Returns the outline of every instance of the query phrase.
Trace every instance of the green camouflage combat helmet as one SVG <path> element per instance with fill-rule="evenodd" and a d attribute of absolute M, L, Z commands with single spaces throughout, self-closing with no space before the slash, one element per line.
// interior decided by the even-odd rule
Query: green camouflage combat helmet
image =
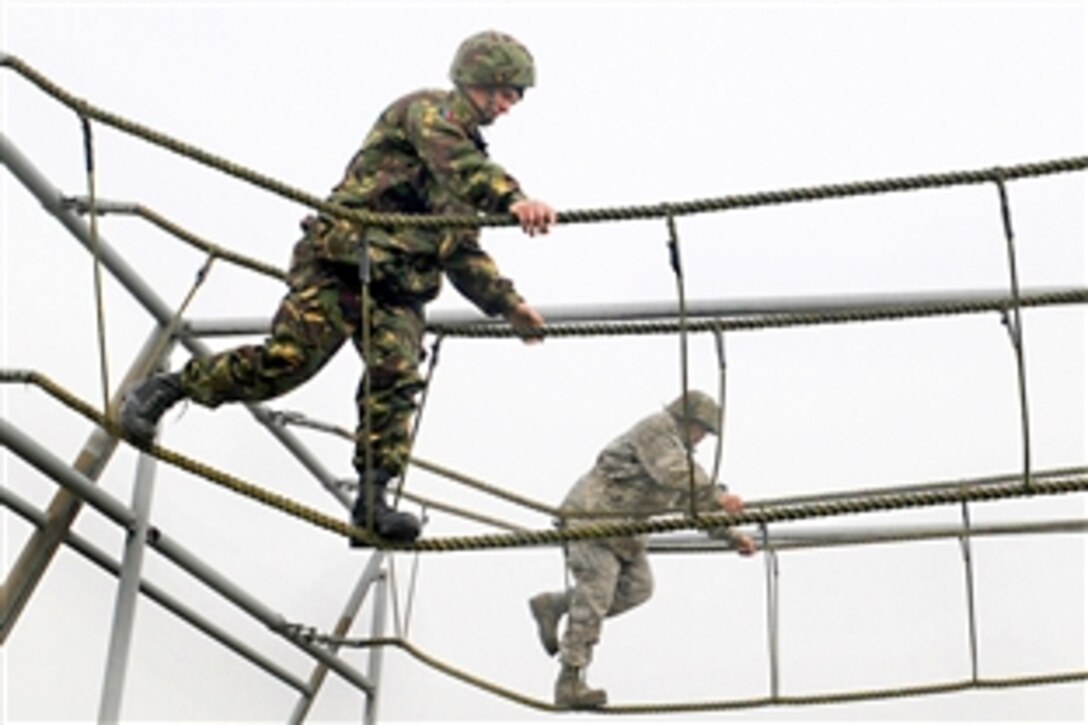
<path fill-rule="evenodd" d="M 717 403 L 708 395 L 700 391 L 688 391 L 688 405 L 690 412 L 689 419 L 700 425 L 708 431 L 716 435 L 720 434 L 720 409 Z M 682 394 L 665 408 L 677 421 L 682 423 L 685 419 L 684 410 L 684 398 Z"/>
<path fill-rule="evenodd" d="M 450 78 L 456 85 L 473 86 L 511 86 L 526 88 L 535 85 L 535 68 L 532 56 L 526 47 L 510 35 L 495 31 L 485 31 L 466 38 L 458 48 L 450 68 Z"/>

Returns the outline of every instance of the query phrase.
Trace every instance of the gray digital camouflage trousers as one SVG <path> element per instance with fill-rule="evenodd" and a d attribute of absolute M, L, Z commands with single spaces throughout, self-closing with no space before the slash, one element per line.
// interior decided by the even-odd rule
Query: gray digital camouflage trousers
<path fill-rule="evenodd" d="M 566 627 L 560 642 L 560 660 L 565 665 L 581 668 L 586 667 L 592 659 L 592 648 L 599 641 L 603 619 L 623 613 L 647 601 L 653 593 L 653 577 L 644 546 L 622 546 L 623 554 L 609 547 L 607 540 L 569 542 L 567 549 L 567 565 L 574 580 L 570 595 Z"/>
<path fill-rule="evenodd" d="M 418 368 L 422 355 L 422 338 L 424 331 L 423 300 L 372 299 L 368 311 L 371 333 L 369 356 L 364 352 L 361 325 L 361 287 L 356 266 L 296 257 L 289 276 L 290 287 L 274 317 L 271 336 L 261 345 L 248 345 L 203 358 L 191 358 L 182 372 L 182 389 L 188 397 L 210 408 L 231 401 L 263 401 L 289 392 L 316 374 L 348 338 L 366 362 L 366 370 L 356 390 L 358 421 L 354 462 L 355 469 L 365 471 L 365 385 L 370 377 L 371 449 L 374 466 L 398 475 L 407 464 L 410 444 L 410 420 L 416 408 L 415 395 L 424 387 Z"/>

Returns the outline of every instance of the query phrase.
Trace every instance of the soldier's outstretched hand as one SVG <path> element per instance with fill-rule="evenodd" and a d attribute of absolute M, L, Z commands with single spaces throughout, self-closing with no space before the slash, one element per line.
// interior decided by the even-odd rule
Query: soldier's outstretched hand
<path fill-rule="evenodd" d="M 524 232 L 530 236 L 538 234 L 547 234 L 551 225 L 555 224 L 557 220 L 557 215 L 555 210 L 545 202 L 529 199 L 523 199 L 510 206 L 510 212 L 516 216 Z"/>
<path fill-rule="evenodd" d="M 733 544 L 737 551 L 742 556 L 751 556 L 756 552 L 757 548 L 755 541 L 749 535 L 739 532 L 733 532 L 731 536 Z"/>
<path fill-rule="evenodd" d="M 742 498 L 738 495 L 727 493 L 721 493 L 718 498 L 719 505 L 722 509 L 731 514 L 738 514 L 742 512 L 744 508 L 744 504 Z"/>
<path fill-rule="evenodd" d="M 544 319 L 537 311 L 526 302 L 522 301 L 509 311 L 505 317 L 526 344 L 533 344 L 540 343 L 543 338 L 534 332 L 544 326 Z"/>

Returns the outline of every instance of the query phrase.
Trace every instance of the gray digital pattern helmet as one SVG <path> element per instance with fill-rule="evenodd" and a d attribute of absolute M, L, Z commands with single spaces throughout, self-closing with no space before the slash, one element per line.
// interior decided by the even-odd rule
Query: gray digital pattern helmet
<path fill-rule="evenodd" d="M 716 435 L 720 435 L 721 427 L 721 410 L 717 403 L 706 393 L 696 390 L 688 391 L 688 407 L 689 413 L 686 419 L 700 425 L 708 431 Z M 666 410 L 676 419 L 678 423 L 683 423 L 685 419 L 684 404 L 684 396 L 682 395 L 667 406 Z"/>

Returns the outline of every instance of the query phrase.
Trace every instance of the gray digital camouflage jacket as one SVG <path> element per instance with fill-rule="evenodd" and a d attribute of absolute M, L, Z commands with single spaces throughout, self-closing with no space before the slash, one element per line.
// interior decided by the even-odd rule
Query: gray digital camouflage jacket
<path fill-rule="evenodd" d="M 682 512 L 690 507 L 691 483 L 690 471 L 694 471 L 696 506 L 699 511 L 712 512 L 719 511 L 718 496 L 724 488 L 714 483 L 697 462 L 689 469 L 688 457 L 678 423 L 672 415 L 665 411 L 645 417 L 625 433 L 611 442 L 601 451 L 593 468 L 578 480 L 561 504 L 561 510 L 569 524 L 576 525 L 579 521 L 578 513 L 615 514 L 602 520 L 637 520 L 671 512 Z M 642 535 L 635 537 L 621 537 L 607 540 L 608 545 L 621 555 L 630 555 L 645 547 L 648 536 Z M 596 516 L 585 520 L 601 521 L 602 517 Z"/>

